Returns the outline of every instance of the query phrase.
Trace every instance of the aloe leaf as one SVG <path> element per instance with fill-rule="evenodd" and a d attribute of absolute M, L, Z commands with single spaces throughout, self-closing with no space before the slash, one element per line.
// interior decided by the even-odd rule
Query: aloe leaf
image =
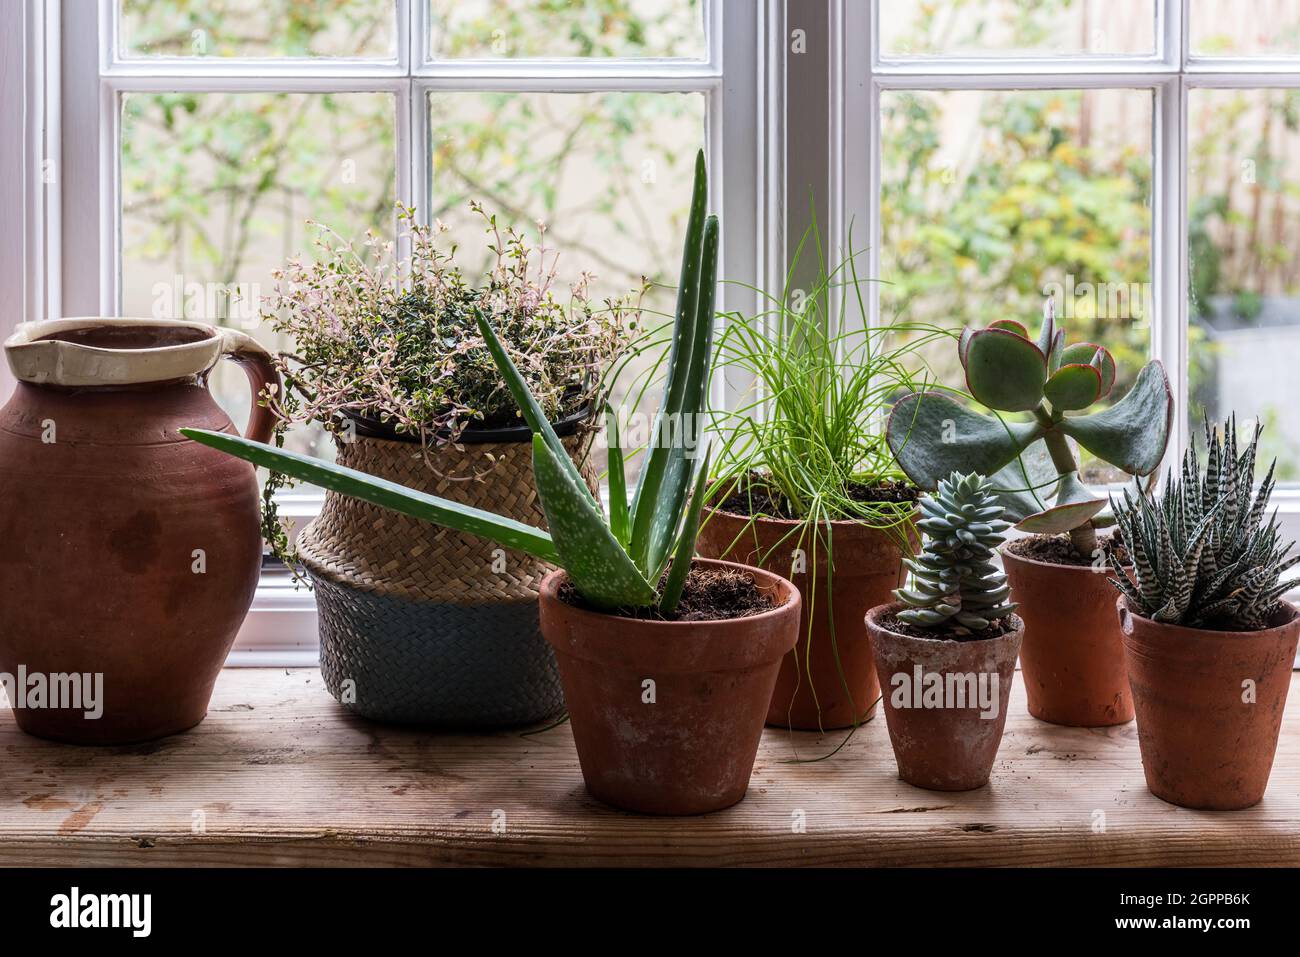
<path fill-rule="evenodd" d="M 592 502 L 583 484 L 573 479 L 563 464 L 567 456 L 557 456 L 540 434 L 533 437 L 533 466 L 538 495 L 544 511 L 560 564 L 565 570 L 575 589 L 586 601 L 603 610 L 644 607 L 655 603 L 656 591 L 645 579 L 617 540 Z"/>
<path fill-rule="evenodd" d="M 675 421 L 677 434 L 669 445 L 667 460 L 657 499 L 652 504 L 645 563 L 648 578 L 657 581 L 679 526 L 692 476 L 690 453 L 700 440 L 714 329 L 713 312 L 715 295 L 719 228 L 717 217 L 710 216 L 705 225 L 697 314 L 679 416 Z"/>
<path fill-rule="evenodd" d="M 1076 439 L 1079 444 L 1098 457 L 1132 475 L 1145 476 L 1155 471 L 1163 457 L 1169 436 L 1173 409 L 1173 399 L 1163 367 L 1158 360 L 1152 360 L 1141 370 L 1133 386 L 1125 397 L 1108 409 L 1090 415 L 1064 418 L 1057 426 L 1060 431 Z"/>
<path fill-rule="evenodd" d="M 710 453 L 707 449 L 698 468 L 688 511 L 675 547 L 672 561 L 660 600 L 659 611 L 666 616 L 672 614 L 678 606 L 694 555 L 703 504 L 706 498 L 709 469 Z"/>
<path fill-rule="evenodd" d="M 674 332 L 667 363 L 667 373 L 662 401 L 655 419 L 648 452 L 640 474 L 631 512 L 632 527 L 629 550 L 646 570 L 651 526 L 668 462 L 670 442 L 660 441 L 670 428 L 675 414 L 680 419 L 688 374 L 685 366 L 690 361 L 692 345 L 696 336 L 707 200 L 707 177 L 702 149 L 697 155 L 691 204 L 684 245 L 675 316 Z"/>
<path fill-rule="evenodd" d="M 1044 427 L 1038 423 L 1005 422 L 976 413 L 940 392 L 926 392 L 906 396 L 893 407 L 886 429 L 887 441 L 898 463 L 908 477 L 922 489 L 933 490 L 954 471 L 994 475 L 1044 433 Z"/>
<path fill-rule="evenodd" d="M 183 428 L 179 431 L 188 438 L 249 462 L 315 485 L 454 530 L 480 536 L 550 563 L 556 563 L 558 554 L 551 537 L 546 531 L 479 509 L 423 493 L 365 473 L 224 433 L 201 429 Z"/>
<path fill-rule="evenodd" d="M 610 529 L 615 538 L 626 547 L 629 540 L 630 532 L 625 473 L 625 466 L 618 423 L 612 409 L 607 403 L 605 407 L 607 426 L 606 436 L 607 444 L 608 482 L 610 505 Z"/>
<path fill-rule="evenodd" d="M 562 463 L 562 467 L 584 492 L 590 501 L 596 502 L 590 490 L 548 421 L 543 410 L 531 393 L 517 368 L 481 311 L 476 309 L 477 322 L 490 354 L 529 426 L 536 435 L 540 435 Z"/>

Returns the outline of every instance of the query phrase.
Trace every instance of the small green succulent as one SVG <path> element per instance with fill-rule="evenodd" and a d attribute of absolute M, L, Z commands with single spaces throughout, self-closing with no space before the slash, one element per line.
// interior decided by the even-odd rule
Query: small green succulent
<path fill-rule="evenodd" d="M 1172 422 L 1172 395 L 1161 363 L 1150 361 L 1139 373 L 1130 391 L 1111 407 L 1089 414 L 1079 414 L 1109 394 L 1116 378 L 1116 364 L 1106 348 L 1092 343 L 1066 344 L 1065 331 L 1057 326 L 1050 302 L 1036 341 L 1018 321 L 1001 320 L 980 331 L 963 330 L 958 347 L 970 395 L 994 414 L 979 414 L 937 390 L 907 395 L 895 405 L 887 427 L 887 440 L 901 468 L 919 488 L 934 489 L 938 481 L 957 470 L 989 475 L 1008 516 L 1020 530 L 1048 534 L 1068 532 L 1077 552 L 1092 557 L 1097 549 L 1096 528 L 1110 523 L 1106 498 L 1081 482 L 1073 442 L 1131 475 L 1146 476 L 1160 467 Z M 1029 413 L 1029 421 L 1005 419 L 1000 413 Z"/>
<path fill-rule="evenodd" d="M 1004 511 L 989 480 L 977 474 L 962 475 L 955 472 L 946 480 L 940 481 L 936 492 L 919 500 L 923 515 L 917 526 L 925 533 L 924 550 L 914 559 L 904 561 L 912 574 L 911 587 L 894 590 L 894 596 L 908 607 L 896 615 L 901 621 L 915 626 L 961 634 L 976 633 L 1015 611 L 1017 605 L 1007 601 L 1010 591 L 1005 576 L 993 562 L 994 553 L 1010 523 L 1001 519 Z"/>
<path fill-rule="evenodd" d="M 1145 495 L 1124 492 L 1122 502 L 1111 501 L 1132 568 L 1110 580 L 1127 597 L 1133 610 L 1155 621 L 1194 627 L 1209 627 L 1238 631 L 1266 628 L 1280 598 L 1294 583 L 1280 580 L 1283 573 L 1300 561 L 1300 555 L 1290 555 L 1295 543 L 1282 544 L 1277 518 L 1265 515 L 1274 484 L 1275 461 L 1256 493 L 1252 487 L 1260 428 L 1257 424 L 1251 444 L 1238 456 L 1235 417 L 1224 424 L 1224 438 L 1205 421 L 1208 461 L 1202 474 L 1194 446 L 1186 451 L 1179 481 L 1170 474 L 1158 503 Z M 1123 569 L 1111 545 L 1111 567 Z"/>

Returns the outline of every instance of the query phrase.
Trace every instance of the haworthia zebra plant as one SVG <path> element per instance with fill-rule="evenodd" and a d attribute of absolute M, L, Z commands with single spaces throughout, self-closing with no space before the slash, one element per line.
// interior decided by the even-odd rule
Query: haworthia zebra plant
<path fill-rule="evenodd" d="M 1096 529 L 1110 523 L 1106 498 L 1082 483 L 1071 439 L 1101 459 L 1135 476 L 1147 476 L 1158 468 L 1167 443 L 1172 417 L 1172 397 L 1162 365 L 1156 360 L 1144 366 L 1127 395 L 1106 410 L 1075 416 L 1109 394 L 1116 378 L 1116 364 L 1106 348 L 1092 343 L 1066 344 L 1065 330 L 1057 325 L 1049 300 L 1039 335 L 1033 340 L 1024 326 L 1013 320 L 999 320 L 981 331 L 963 330 L 957 349 L 971 397 L 994 412 L 992 416 L 981 415 L 938 391 L 914 393 L 897 402 L 887 426 L 887 440 L 901 468 L 920 488 L 931 489 L 952 471 L 971 471 L 990 476 L 1009 517 L 1021 531 L 1069 534 L 1076 551 L 1085 556 L 1096 555 Z M 997 413 L 1030 413 L 1030 421 L 1008 421 Z"/>
<path fill-rule="evenodd" d="M 1004 511 L 990 482 L 978 474 L 962 475 L 955 472 L 946 480 L 940 481 L 936 492 L 919 500 L 923 516 L 917 525 L 925 534 L 924 550 L 914 559 L 904 561 L 912 573 L 911 586 L 893 591 L 893 595 L 907 607 L 896 615 L 901 621 L 920 627 L 957 634 L 978 633 L 1015 610 L 1017 605 L 1008 601 L 1010 590 L 1004 575 L 993 562 L 993 555 L 1010 523 L 1001 519 Z"/>
<path fill-rule="evenodd" d="M 1170 475 L 1158 502 L 1124 491 L 1123 501 L 1112 504 L 1133 571 L 1112 579 L 1137 613 L 1156 621 L 1193 627 L 1211 627 L 1237 631 L 1265 628 L 1281 596 L 1293 583 L 1280 581 L 1281 575 L 1300 560 L 1300 555 L 1290 556 L 1295 543 L 1282 544 L 1277 518 L 1265 514 L 1274 484 L 1275 461 L 1256 493 L 1252 488 L 1260 429 L 1257 425 L 1249 446 L 1238 456 L 1235 416 L 1224 425 L 1224 438 L 1205 421 L 1208 461 L 1202 475 L 1194 447 L 1187 450 L 1178 482 Z M 1121 567 L 1112 553 L 1111 567 Z"/>
<path fill-rule="evenodd" d="M 693 556 L 708 470 L 708 454 L 699 447 L 712 345 L 719 233 L 718 217 L 706 214 L 707 180 L 702 150 L 697 159 L 663 399 L 657 414 L 652 441 L 632 502 L 628 502 L 622 453 L 613 415 L 609 415 L 608 456 L 611 504 L 608 521 L 490 326 L 480 313 L 478 323 L 488 349 L 533 432 L 534 479 L 549 531 L 410 489 L 369 475 L 222 433 L 198 429 L 181 429 L 186 436 L 235 456 L 304 481 L 463 532 L 475 534 L 564 567 L 576 591 L 592 606 L 607 610 L 656 607 L 670 616 L 678 605 Z"/>

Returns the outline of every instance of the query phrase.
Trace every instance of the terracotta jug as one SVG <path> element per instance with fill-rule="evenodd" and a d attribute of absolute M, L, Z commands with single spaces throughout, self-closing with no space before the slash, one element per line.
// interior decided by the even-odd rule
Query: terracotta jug
<path fill-rule="evenodd" d="M 252 600 L 260 572 L 262 550 L 258 487 L 252 466 L 181 437 L 182 425 L 234 432 L 231 421 L 212 399 L 205 380 L 218 359 L 228 358 L 244 366 L 255 394 L 280 382 L 268 352 L 241 332 L 183 320 L 78 318 L 24 324 L 5 343 L 6 359 L 19 382 L 0 414 L 0 670 L 19 728 L 34 735 L 77 744 L 136 743 L 185 730 L 203 719 L 215 680 Z M 274 414 L 254 402 L 247 435 L 262 442 L 271 436 Z"/>

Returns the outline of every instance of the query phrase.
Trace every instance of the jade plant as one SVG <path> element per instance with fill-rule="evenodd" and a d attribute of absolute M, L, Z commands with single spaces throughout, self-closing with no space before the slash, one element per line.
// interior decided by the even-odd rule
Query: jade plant
<path fill-rule="evenodd" d="M 1068 533 L 1076 551 L 1087 558 L 1098 555 L 1096 529 L 1113 522 L 1106 498 L 1080 481 L 1074 442 L 1102 460 L 1134 476 L 1148 476 L 1158 468 L 1165 451 L 1172 418 L 1172 397 L 1163 366 L 1155 359 L 1142 368 L 1127 395 L 1106 409 L 1085 411 L 1109 396 L 1116 378 L 1115 360 L 1104 346 L 1086 342 L 1067 345 L 1065 330 L 1057 325 L 1049 299 L 1039 334 L 1033 339 L 1023 325 L 1013 320 L 999 320 L 983 330 L 964 329 L 957 344 L 969 394 L 992 414 L 980 414 L 938 390 L 910 394 L 895 404 L 887 428 L 887 439 L 901 468 L 919 487 L 930 489 L 955 470 L 989 475 L 1009 518 L 1019 530 L 1045 534 Z M 1028 419 L 1007 419 L 1002 413 L 1027 413 Z"/>
<path fill-rule="evenodd" d="M 1010 590 L 1004 575 L 992 560 L 1011 523 L 1001 519 L 1004 511 L 990 482 L 978 474 L 963 475 L 955 472 L 939 482 L 936 492 L 922 497 L 919 504 L 923 515 L 917 526 L 925 535 L 922 553 L 904 562 L 912 574 L 910 586 L 893 591 L 894 596 L 907 607 L 897 613 L 897 618 L 906 624 L 959 636 L 981 633 L 996 621 L 1012 614 L 1018 605 L 1008 601 Z"/>
<path fill-rule="evenodd" d="M 1280 597 L 1294 584 L 1281 578 L 1300 558 L 1291 554 L 1295 543 L 1282 541 L 1276 516 L 1265 515 L 1274 484 L 1275 461 L 1257 492 L 1252 489 L 1260 428 L 1257 424 L 1251 443 L 1238 455 L 1235 417 L 1224 424 L 1224 438 L 1205 421 L 1205 434 L 1208 458 L 1204 473 L 1200 470 L 1194 446 L 1187 450 L 1178 481 L 1170 474 L 1158 502 L 1143 494 L 1131 495 L 1127 490 L 1113 508 L 1132 567 L 1128 573 L 1112 555 L 1111 567 L 1121 570 L 1111 581 L 1126 596 L 1133 611 L 1155 621 L 1192 627 L 1237 631 L 1265 629 Z"/>
<path fill-rule="evenodd" d="M 499 371 L 533 433 L 533 475 L 549 531 L 341 467 L 223 433 L 199 429 L 181 429 L 189 438 L 254 463 L 345 495 L 470 534 L 474 534 L 564 568 L 576 592 L 590 607 L 610 611 L 654 607 L 667 618 L 676 611 L 691 565 L 708 474 L 708 455 L 699 442 L 712 348 L 719 228 L 717 216 L 706 216 L 707 182 L 702 151 L 697 159 L 663 399 L 657 413 L 652 444 L 629 504 L 620 442 L 616 433 L 608 441 L 610 507 L 608 520 L 548 422 L 543 409 L 481 310 L 476 316 L 477 327 Z M 615 430 L 615 416 L 607 415 L 610 429 Z"/>

